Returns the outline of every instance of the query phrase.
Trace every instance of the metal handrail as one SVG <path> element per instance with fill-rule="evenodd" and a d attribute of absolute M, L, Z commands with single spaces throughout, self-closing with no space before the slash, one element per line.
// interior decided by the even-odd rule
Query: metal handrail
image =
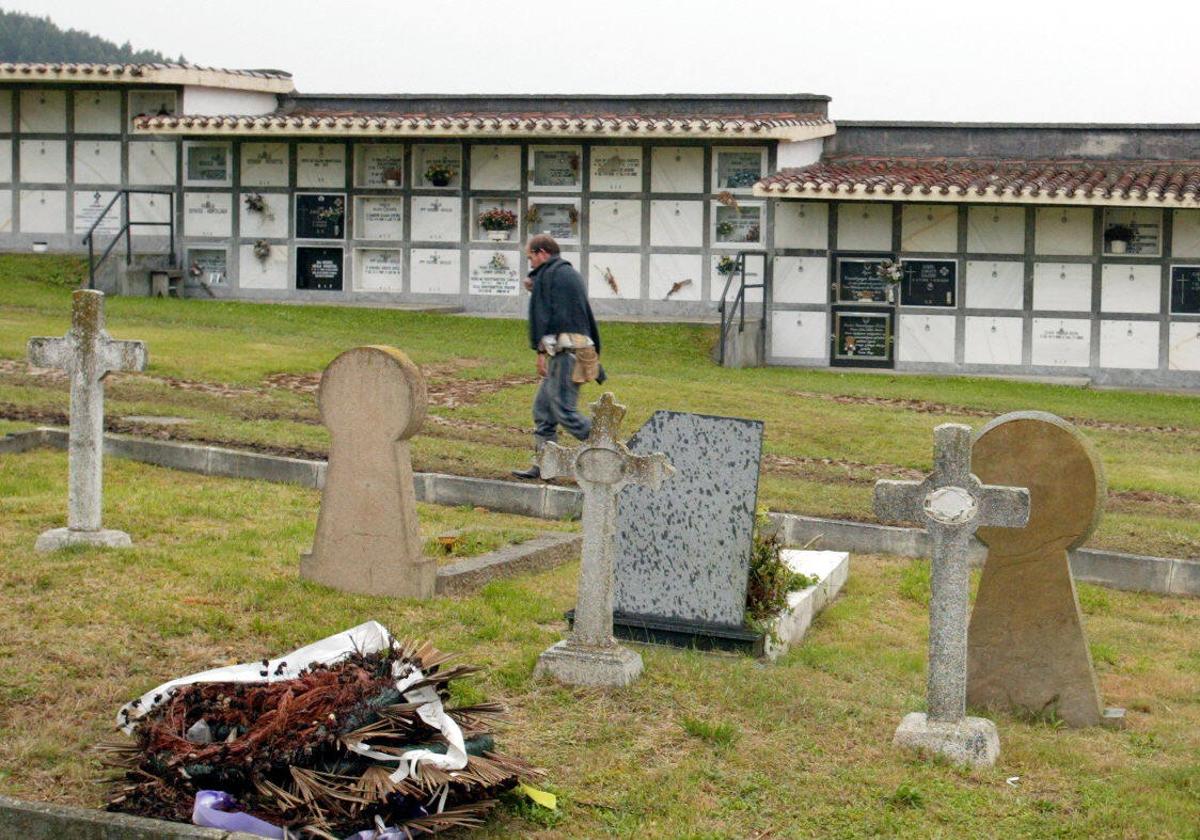
<path fill-rule="evenodd" d="M 765 288 L 765 281 L 754 284 L 747 284 L 745 275 L 746 269 L 746 252 L 740 251 L 736 254 L 734 267 L 728 274 L 719 305 L 721 319 L 719 355 L 719 365 L 724 366 L 725 360 L 727 339 L 732 318 L 736 311 L 739 317 L 738 332 L 744 332 L 745 321 L 746 289 Z M 740 279 L 739 288 L 731 307 L 727 306 L 729 288 L 736 275 Z M 764 329 L 766 320 L 765 292 L 760 320 Z"/>
<path fill-rule="evenodd" d="M 124 238 L 126 250 L 126 266 L 132 263 L 131 229 L 134 225 L 149 226 L 165 226 L 169 228 L 169 266 L 174 267 L 176 263 L 175 246 L 174 206 L 172 205 L 168 221 L 164 222 L 150 221 L 131 221 L 129 196 L 136 194 L 155 195 L 165 195 L 173 199 L 175 192 L 167 190 L 129 189 L 123 188 L 115 193 L 113 197 L 93 222 L 84 236 L 83 242 L 88 248 L 89 270 L 87 288 L 94 289 L 97 270 L 119 242 Z M 113 206 L 122 198 L 126 198 L 121 210 L 122 226 L 97 260 L 95 257 L 95 233 L 98 226 L 102 223 Z"/>

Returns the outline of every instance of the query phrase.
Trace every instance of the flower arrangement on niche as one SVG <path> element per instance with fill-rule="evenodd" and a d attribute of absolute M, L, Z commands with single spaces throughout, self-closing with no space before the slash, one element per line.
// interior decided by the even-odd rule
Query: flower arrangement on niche
<path fill-rule="evenodd" d="M 261 215 L 265 220 L 270 221 L 274 219 L 274 214 L 271 213 L 265 199 L 261 193 L 249 193 L 244 198 L 244 203 L 248 212 Z"/>
<path fill-rule="evenodd" d="M 720 276 L 727 277 L 736 271 L 737 267 L 737 262 L 735 258 L 726 254 L 717 261 L 716 270 Z"/>
<path fill-rule="evenodd" d="M 716 226 L 716 233 L 719 238 L 725 239 L 732 235 L 734 230 L 734 227 L 732 223 L 727 221 L 719 221 Z"/>
<path fill-rule="evenodd" d="M 525 221 L 528 226 L 533 226 L 541 222 L 541 215 L 539 205 L 531 203 L 528 207 L 525 216 Z"/>
<path fill-rule="evenodd" d="M 899 262 L 891 259 L 884 259 L 873 268 L 873 276 L 881 280 L 890 285 L 898 284 L 904 277 L 903 269 Z"/>
<path fill-rule="evenodd" d="M 384 170 L 383 177 L 386 185 L 390 187 L 396 187 L 401 185 L 403 177 L 403 170 L 399 167 L 392 167 Z"/>
<path fill-rule="evenodd" d="M 517 214 L 513 211 L 501 208 L 492 208 L 479 214 L 478 219 L 479 226 L 489 234 L 489 238 L 498 241 L 507 240 L 509 232 L 516 228 L 518 221 Z"/>
<path fill-rule="evenodd" d="M 259 239 L 254 243 L 253 250 L 254 255 L 260 262 L 264 262 L 270 257 L 271 251 L 271 244 L 264 239 Z"/>
<path fill-rule="evenodd" d="M 449 185 L 456 173 L 454 169 L 447 164 L 439 162 L 430 163 L 424 174 L 425 180 L 435 187 L 444 187 Z"/>

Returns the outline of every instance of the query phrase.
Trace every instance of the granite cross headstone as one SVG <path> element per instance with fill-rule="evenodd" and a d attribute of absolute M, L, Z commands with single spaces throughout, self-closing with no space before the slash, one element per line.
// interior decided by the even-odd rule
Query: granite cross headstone
<path fill-rule="evenodd" d="M 662 493 L 631 486 L 619 499 L 616 549 L 614 630 L 619 637 L 705 648 L 750 649 L 761 636 L 743 627 L 763 439 L 762 421 L 658 410 L 628 441 L 630 450 L 641 453 L 664 452 L 677 471 Z"/>
<path fill-rule="evenodd" d="M 432 598 L 436 580 L 436 560 L 424 555 L 419 532 L 409 440 L 422 427 L 427 411 L 427 386 L 420 370 L 403 352 L 388 346 L 365 346 L 341 353 L 324 371 L 317 396 L 322 419 L 331 434 L 330 453 L 312 553 L 302 556 L 300 572 L 304 578 L 350 592 L 398 597 Z"/>
<path fill-rule="evenodd" d="M 144 342 L 113 340 L 105 330 L 104 293 L 93 290 L 76 290 L 72 296 L 72 327 L 64 338 L 36 337 L 28 341 L 28 360 L 32 366 L 65 370 L 70 380 L 68 526 L 41 533 L 34 546 L 39 551 L 51 551 L 65 546 L 78 544 L 128 548 L 132 542 L 125 532 L 102 528 L 102 477 L 104 434 L 104 379 L 110 371 L 142 371 L 147 365 L 147 351 Z"/>
<path fill-rule="evenodd" d="M 993 420 L 978 435 L 973 450 L 974 467 L 981 480 L 1028 487 L 1031 505 L 1029 526 L 1022 530 L 983 528 L 977 536 L 989 549 L 969 627 L 967 697 L 973 706 L 1021 711 L 1036 715 L 1053 713 L 1068 725 L 1077 727 L 1120 721 L 1120 710 L 1103 711 L 1067 552 L 1083 544 L 1098 525 L 1106 491 L 1102 465 L 1084 436 L 1057 416 L 1041 412 L 1015 412 Z"/>
<path fill-rule="evenodd" d="M 966 716 L 967 634 L 969 599 L 968 547 L 972 535 L 982 524 L 1013 528 L 1024 526 L 1028 519 L 1029 493 L 1023 488 L 983 485 L 971 471 L 971 429 L 961 424 L 943 424 L 935 429 L 934 471 L 922 482 L 880 480 L 875 487 L 874 508 L 880 519 L 924 522 L 932 542 L 932 590 L 930 606 L 929 659 L 927 698 L 928 712 L 907 714 L 895 733 L 894 745 L 939 753 L 956 762 L 973 765 L 992 765 L 999 753 L 999 740 L 994 724 L 990 720 Z"/>
<path fill-rule="evenodd" d="M 549 442 L 541 452 L 539 466 L 543 477 L 574 476 L 583 494 L 582 526 L 583 530 L 582 556 L 577 603 L 571 635 L 540 654 L 535 675 L 547 674 L 565 683 L 589 686 L 625 686 L 642 673 L 641 655 L 616 643 L 613 636 L 614 549 L 618 493 L 627 485 L 644 485 L 656 489 L 675 471 L 663 453 L 635 456 L 616 437 L 626 409 L 615 402 L 612 393 L 605 393 L 592 407 L 593 426 L 589 438 L 577 448 L 569 450 Z"/>

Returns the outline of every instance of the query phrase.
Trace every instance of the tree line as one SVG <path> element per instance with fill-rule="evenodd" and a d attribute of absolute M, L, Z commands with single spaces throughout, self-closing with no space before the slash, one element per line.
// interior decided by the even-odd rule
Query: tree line
<path fill-rule="evenodd" d="M 182 54 L 174 59 L 154 50 L 135 50 L 128 41 L 120 45 L 101 37 L 74 28 L 65 30 L 54 24 L 48 16 L 40 17 L 23 13 L 0 10 L 0 61 L 17 62 L 88 62 L 111 63 L 155 63 L 186 62 Z"/>

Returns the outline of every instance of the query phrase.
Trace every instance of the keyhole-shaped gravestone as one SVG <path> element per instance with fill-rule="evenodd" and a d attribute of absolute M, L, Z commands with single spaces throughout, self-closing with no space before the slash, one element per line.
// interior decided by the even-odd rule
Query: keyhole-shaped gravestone
<path fill-rule="evenodd" d="M 302 557 L 301 576 L 349 592 L 400 597 L 429 598 L 435 593 L 436 561 L 423 555 L 418 525 L 409 440 L 420 428 L 426 416 L 427 392 L 423 373 L 401 351 L 384 345 L 351 349 L 337 357 L 323 372 L 318 397 L 321 417 L 331 436 L 330 455 L 312 554 Z"/>
<path fill-rule="evenodd" d="M 1067 552 L 1083 544 L 1099 523 L 1106 487 L 1102 466 L 1088 442 L 1071 425 L 1050 413 L 1016 412 L 1001 416 L 983 428 L 973 446 L 973 471 L 984 482 L 1028 487 L 1032 504 L 1026 529 L 981 528 L 976 535 L 989 548 L 969 628 L 968 655 L 968 702 L 975 707 L 1023 710 L 1034 714 L 1053 713 L 1071 727 L 1101 724 L 1102 708 Z"/>

